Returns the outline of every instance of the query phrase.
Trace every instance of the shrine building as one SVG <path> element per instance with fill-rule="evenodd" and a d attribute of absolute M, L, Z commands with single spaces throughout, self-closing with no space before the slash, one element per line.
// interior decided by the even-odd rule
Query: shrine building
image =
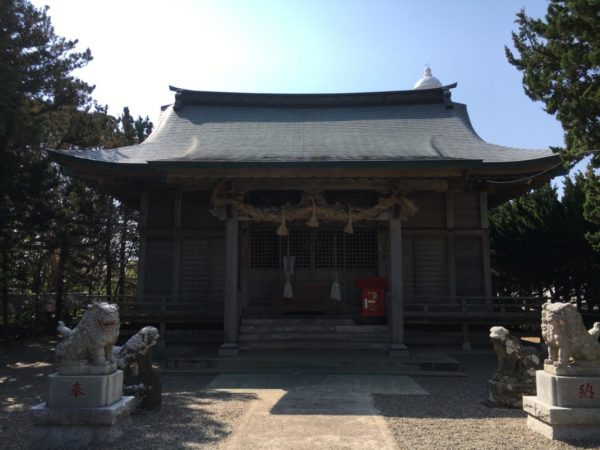
<path fill-rule="evenodd" d="M 423 317 L 445 311 L 461 315 L 464 305 L 491 313 L 493 304 L 488 227 L 488 209 L 546 182 L 560 170 L 560 158 L 548 149 L 537 150 L 505 147 L 484 142 L 473 129 L 465 105 L 451 100 L 452 85 L 443 86 L 428 70 L 413 90 L 338 94 L 266 94 L 192 91 L 173 87 L 175 102 L 164 108 L 154 132 L 140 145 L 114 149 L 50 151 L 52 159 L 61 164 L 66 172 L 94 184 L 140 210 L 140 248 L 136 303 L 151 305 L 161 301 L 162 309 L 224 324 L 222 354 L 236 354 L 240 348 L 369 348 L 387 350 L 393 355 L 406 355 L 405 320 L 417 311 Z M 329 319 L 337 326 L 327 332 L 311 333 L 311 326 Z M 294 326 L 293 335 L 275 327 L 279 318 Z M 347 334 L 334 335 L 345 326 Z"/>

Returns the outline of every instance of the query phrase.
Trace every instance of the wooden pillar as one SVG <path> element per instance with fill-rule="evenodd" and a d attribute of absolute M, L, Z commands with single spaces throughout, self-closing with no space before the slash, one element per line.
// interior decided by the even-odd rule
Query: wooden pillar
<path fill-rule="evenodd" d="M 139 252 L 137 276 L 136 295 L 137 301 L 142 301 L 144 294 L 145 271 L 146 259 L 146 234 L 148 211 L 148 192 L 146 191 L 141 194 L 141 198 L 139 224 L 139 242 L 140 247 Z"/>
<path fill-rule="evenodd" d="M 484 289 L 486 301 L 486 305 L 491 308 L 492 304 L 491 270 L 490 246 L 489 239 L 489 222 L 488 215 L 487 192 L 480 192 L 480 203 L 481 227 L 483 231 L 482 236 L 483 273 L 484 277 Z"/>
<path fill-rule="evenodd" d="M 389 357 L 408 357 L 409 355 L 406 345 L 404 343 L 404 307 L 403 303 L 402 270 L 402 253 L 401 220 L 396 212 L 389 218 L 389 237 L 390 247 L 389 251 L 390 271 L 389 281 L 390 303 L 391 314 L 389 314 L 392 341 L 389 353 Z"/>
<path fill-rule="evenodd" d="M 457 289 L 456 280 L 455 240 L 454 231 L 454 209 L 453 194 L 449 192 L 446 195 L 446 226 L 448 231 L 447 244 L 447 261 L 448 269 L 447 267 L 448 275 L 448 294 L 451 298 L 451 302 L 456 302 Z"/>
<path fill-rule="evenodd" d="M 225 343 L 221 346 L 219 354 L 222 356 L 235 356 L 239 354 L 238 338 L 239 320 L 238 272 L 239 232 L 239 221 L 234 217 L 228 217 L 226 221 L 226 235 L 225 250 L 226 254 L 225 263 L 225 288 L 224 311 L 224 331 Z"/>
<path fill-rule="evenodd" d="M 182 300 L 180 297 L 180 280 L 181 248 L 181 214 L 182 200 L 181 191 L 175 192 L 174 201 L 174 223 L 173 234 L 174 238 L 173 265 L 172 301 L 179 304 Z"/>
<path fill-rule="evenodd" d="M 378 221 L 377 226 L 377 244 L 378 250 L 377 254 L 378 258 L 377 267 L 377 273 L 378 277 L 387 277 L 387 248 L 388 242 L 387 235 L 387 231 Z"/>
<path fill-rule="evenodd" d="M 239 279 L 240 285 L 239 293 L 240 297 L 239 301 L 240 311 L 242 311 L 248 307 L 248 283 L 251 253 L 250 230 L 247 222 L 241 224 L 240 231 L 240 265 L 239 263 L 240 271 Z"/>

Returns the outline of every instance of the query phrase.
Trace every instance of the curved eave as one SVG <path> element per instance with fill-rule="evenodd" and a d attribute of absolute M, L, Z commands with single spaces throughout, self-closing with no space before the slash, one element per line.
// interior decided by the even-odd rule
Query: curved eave
<path fill-rule="evenodd" d="M 350 168 L 382 168 L 380 169 L 391 168 L 416 169 L 423 168 L 468 168 L 481 167 L 482 160 L 456 160 L 373 160 L 369 161 L 359 160 L 354 161 L 344 160 L 282 161 L 239 161 L 235 162 L 225 161 L 213 161 L 209 162 L 201 161 L 153 161 L 148 163 L 148 167 L 154 167 L 164 169 L 275 169 L 281 168 L 284 169 L 296 168 L 300 169 L 309 168 L 313 169 Z"/>
<path fill-rule="evenodd" d="M 549 167 L 554 165 L 558 166 L 562 165 L 562 161 L 559 155 L 552 155 L 546 157 L 524 160 L 511 161 L 495 162 L 483 162 L 482 168 L 487 169 L 507 169 L 514 168 L 516 169 L 533 167 L 540 166 L 549 166 Z"/>
<path fill-rule="evenodd" d="M 479 159 L 388 160 L 358 160 L 354 161 L 346 160 L 279 161 L 195 161 L 183 160 L 171 161 L 167 160 L 151 161 L 144 163 L 126 163 L 95 160 L 73 155 L 69 155 L 67 151 L 55 150 L 47 150 L 51 160 L 64 165 L 76 164 L 96 168 L 140 173 L 165 169 L 243 169 L 312 168 L 316 169 L 321 168 L 377 168 L 386 169 L 397 168 L 405 169 L 436 168 L 448 168 L 481 169 L 491 173 L 495 170 L 504 171 L 512 169 L 525 169 L 539 167 L 561 166 L 561 160 L 559 155 L 553 155 L 548 157 L 518 161 L 502 162 L 485 162 Z"/>
<path fill-rule="evenodd" d="M 98 168 L 103 168 L 120 171 L 133 171 L 139 173 L 144 172 L 148 170 L 148 163 L 139 164 L 141 163 L 128 163 L 105 161 L 97 160 L 68 154 L 68 151 L 47 149 L 46 151 L 49 157 L 52 161 L 62 165 L 69 165 L 69 163 L 73 163 L 86 166 Z"/>

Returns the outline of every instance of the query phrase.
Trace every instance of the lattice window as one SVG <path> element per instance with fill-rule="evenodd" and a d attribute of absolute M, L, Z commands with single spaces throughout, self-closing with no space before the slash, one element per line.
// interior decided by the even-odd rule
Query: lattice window
<path fill-rule="evenodd" d="M 282 238 L 282 245 L 283 245 L 281 257 L 280 259 L 289 254 L 291 256 L 296 256 L 295 261 L 295 268 L 310 268 L 310 232 L 306 231 L 290 230 L 289 236 Z M 289 253 L 287 247 L 289 241 Z"/>
<path fill-rule="evenodd" d="M 280 237 L 271 230 L 267 231 L 253 231 L 251 238 L 251 268 L 268 268 L 277 269 L 282 268 L 283 261 L 283 257 L 288 255 L 292 256 L 296 256 L 295 263 L 296 268 L 310 268 L 310 233 L 306 231 L 291 230 L 289 236 L 284 237 Z"/>
<path fill-rule="evenodd" d="M 313 232 L 306 230 L 290 230 L 289 236 L 279 237 L 272 230 L 264 231 L 253 231 L 251 238 L 251 267 L 278 269 L 282 267 L 283 257 L 287 255 L 296 256 L 295 263 L 295 268 L 299 269 L 308 268 L 337 268 L 342 269 L 373 268 L 377 267 L 377 234 L 375 230 L 355 230 L 354 234 L 349 235 L 339 231 L 317 230 Z M 311 267 L 311 257 L 313 262 Z"/>
<path fill-rule="evenodd" d="M 327 231 L 317 231 L 315 242 L 315 268 L 332 268 L 335 266 L 334 241 L 336 237 L 335 232 Z"/>
<path fill-rule="evenodd" d="M 253 231 L 251 237 L 251 268 L 280 268 L 282 265 L 280 258 L 280 238 L 274 232 L 269 230 L 270 231 Z"/>
<path fill-rule="evenodd" d="M 375 230 L 355 230 L 354 234 L 344 234 L 344 267 L 349 269 L 358 268 L 375 268 L 377 265 L 377 235 Z"/>

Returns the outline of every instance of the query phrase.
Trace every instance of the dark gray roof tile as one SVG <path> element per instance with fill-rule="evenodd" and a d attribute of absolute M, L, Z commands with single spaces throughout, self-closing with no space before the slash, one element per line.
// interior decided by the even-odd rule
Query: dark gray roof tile
<path fill-rule="evenodd" d="M 532 160 L 553 156 L 549 149 L 536 150 L 505 147 L 487 143 L 477 136 L 470 123 L 465 105 L 456 103 L 357 105 L 343 106 L 310 106 L 300 107 L 188 103 L 184 103 L 176 109 L 171 106 L 164 110 L 158 125 L 152 135 L 141 145 L 110 150 L 73 150 L 58 153 L 100 162 L 115 162 L 125 164 L 143 164 L 160 162 L 247 163 L 275 162 L 286 163 L 329 161 L 346 162 L 376 161 L 389 162 L 440 160 L 478 160 L 484 163 L 505 163 Z"/>

